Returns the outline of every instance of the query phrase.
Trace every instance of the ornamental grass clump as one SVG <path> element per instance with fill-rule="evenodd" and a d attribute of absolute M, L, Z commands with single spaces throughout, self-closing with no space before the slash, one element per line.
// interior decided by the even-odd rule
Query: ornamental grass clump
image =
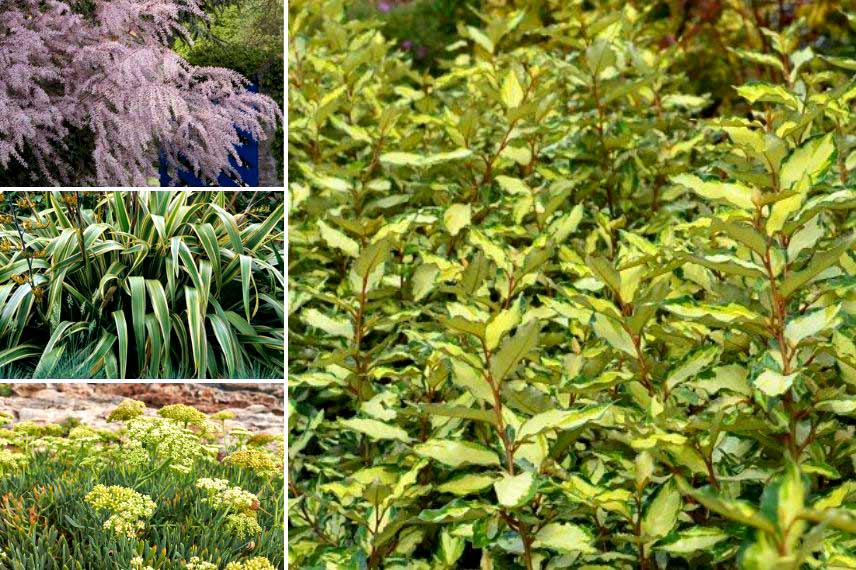
<path fill-rule="evenodd" d="M 2 192 L 0 198 L 0 246 L 0 270 L 0 377 L 67 378 L 282 378 L 284 344 L 284 206 L 278 193 L 258 192 L 249 197 L 234 193 L 181 191 L 89 192 Z"/>
<path fill-rule="evenodd" d="M 7 434 L 0 434 L 0 553 L 0 570 L 99 568 L 175 570 L 284 569 L 284 477 L 258 473 L 253 467 L 216 461 L 248 448 L 231 439 L 218 438 L 208 441 L 204 457 L 194 454 L 203 448 L 201 435 L 178 420 L 152 415 L 155 409 L 128 419 L 115 433 L 65 422 L 61 432 L 33 429 L 42 424 L 21 422 L 26 428 L 15 431 L 15 420 Z M 193 460 L 182 462 L 181 455 L 193 455 Z M 136 449 L 142 460 L 129 459 Z M 128 411 L 127 400 L 117 408 Z"/>

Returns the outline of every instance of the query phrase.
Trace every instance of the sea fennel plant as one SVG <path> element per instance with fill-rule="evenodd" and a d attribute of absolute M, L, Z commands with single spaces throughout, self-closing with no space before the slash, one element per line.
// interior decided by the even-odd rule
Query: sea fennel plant
<path fill-rule="evenodd" d="M 284 509 L 281 438 L 268 433 L 273 440 L 259 446 L 241 442 L 229 433 L 235 428 L 186 429 L 177 421 L 142 414 L 126 421 L 128 431 L 79 426 L 40 424 L 0 418 L 0 445 L 0 570 L 37 568 L 154 568 L 166 570 L 271 570 L 284 567 L 282 522 Z M 163 441 L 145 441 L 145 461 L 127 452 L 128 443 L 137 442 L 129 424 L 143 420 L 162 420 L 170 426 L 159 425 Z M 276 466 L 273 474 L 259 476 L 251 469 L 221 462 L 217 457 L 243 451 L 267 455 Z M 201 452 L 189 458 L 165 443 L 171 433 L 178 433 Z M 113 417 L 123 416 L 130 407 L 146 409 L 144 404 L 127 400 Z M 170 468 L 189 459 L 178 471 Z M 212 500 L 211 481 L 218 490 Z M 8 461 L 7 454 L 19 458 Z M 10 454 L 7 448 L 20 450 Z"/>
<path fill-rule="evenodd" d="M 663 72 L 688 65 L 679 48 L 659 52 L 649 28 L 654 11 L 596 9 L 582 3 L 556 3 L 548 26 L 534 26 L 532 12 L 520 11 L 464 28 L 437 76 L 415 75 L 368 23 L 344 20 L 331 1 L 322 26 L 317 3 L 292 5 L 290 237 L 290 558 L 306 568 L 802 568 L 851 564 L 854 495 L 850 415 L 853 411 L 853 83 L 849 60 L 819 55 L 799 41 L 800 27 L 764 33 L 777 55 L 741 53 L 741 57 L 777 61 L 788 72 L 777 81 L 751 81 L 732 89 L 742 103 L 727 112 L 747 115 L 692 122 L 708 98 L 684 93 L 684 79 Z"/>

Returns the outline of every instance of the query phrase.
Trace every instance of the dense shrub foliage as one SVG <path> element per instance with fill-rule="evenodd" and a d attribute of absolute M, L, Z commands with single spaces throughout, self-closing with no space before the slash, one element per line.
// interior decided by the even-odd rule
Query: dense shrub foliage
<path fill-rule="evenodd" d="M 289 555 L 300 568 L 852 568 L 856 541 L 854 276 L 856 59 L 845 54 L 848 44 L 819 40 L 811 10 L 771 2 L 667 3 L 720 5 L 712 24 L 694 12 L 675 42 L 675 18 L 659 16 L 657 3 L 541 2 L 539 11 L 489 9 L 480 26 L 462 26 L 437 75 L 418 73 L 372 21 L 348 20 L 340 2 L 291 2 L 289 71 L 290 281 Z M 703 52 L 698 37 L 714 32 L 727 41 L 719 55 L 736 63 L 726 78 L 709 68 L 691 73 Z M 829 9 L 827 27 L 847 38 L 855 15 Z"/>
<path fill-rule="evenodd" d="M 31 184 L 81 184 L 143 186 L 157 173 L 159 155 L 171 172 L 180 167 L 189 169 L 207 181 L 216 180 L 222 170 L 237 175 L 228 163 L 230 157 L 238 158 L 234 146 L 240 142 L 238 128 L 260 138 L 276 126 L 280 113 L 278 105 L 268 97 L 246 91 L 247 80 L 239 74 L 221 67 L 194 67 L 170 48 L 173 37 L 186 35 L 185 18 L 205 19 L 197 0 L 95 0 L 86 2 L 23 0 L 1 0 L 0 5 L 0 63 L 5 72 L 0 79 L 0 180 L 19 181 L 26 172 Z M 85 148 L 89 156 L 82 155 L 76 145 Z"/>
<path fill-rule="evenodd" d="M 241 197 L 224 192 L 166 191 L 116 192 L 0 192 L 0 377 L 94 378 L 98 375 L 114 378 L 281 378 L 284 345 L 283 208 L 281 194 L 259 192 Z"/>
<path fill-rule="evenodd" d="M 475 25 L 478 21 L 477 15 L 472 9 L 476 3 L 468 1 L 450 0 L 358 0 L 347 5 L 346 16 L 361 19 L 377 19 L 381 25 L 381 30 L 386 37 L 397 42 L 396 48 L 411 57 L 414 65 L 418 70 L 432 67 L 442 60 L 447 46 L 456 41 L 457 26 L 466 23 Z"/>
<path fill-rule="evenodd" d="M 254 433 L 242 427 L 225 428 L 225 420 L 236 417 L 230 410 L 208 416 L 189 406 L 178 403 L 161 408 L 156 416 L 144 415 L 145 403 L 127 399 L 110 414 L 109 420 L 121 426 L 117 432 L 78 424 L 38 424 L 31 421 L 15 421 L 7 412 L 0 412 L 0 570 L 119 568 L 133 570 L 272 570 L 284 567 L 282 438 L 268 434 Z"/>

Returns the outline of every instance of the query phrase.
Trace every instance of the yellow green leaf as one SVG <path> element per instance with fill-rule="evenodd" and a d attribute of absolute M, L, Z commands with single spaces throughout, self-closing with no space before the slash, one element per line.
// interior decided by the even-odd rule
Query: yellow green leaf
<path fill-rule="evenodd" d="M 470 224 L 471 220 L 471 204 L 453 204 L 446 209 L 443 218 L 445 227 L 452 236 L 456 235 L 464 228 Z"/>
<path fill-rule="evenodd" d="M 490 466 L 491 465 L 500 465 L 499 458 L 495 452 L 479 444 L 464 441 L 441 439 L 430 439 L 413 447 L 414 451 L 418 456 L 429 458 L 454 468 L 469 464 Z"/>

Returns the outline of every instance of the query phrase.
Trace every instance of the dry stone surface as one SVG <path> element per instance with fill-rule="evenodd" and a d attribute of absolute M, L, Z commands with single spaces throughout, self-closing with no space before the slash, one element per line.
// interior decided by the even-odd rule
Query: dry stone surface
<path fill-rule="evenodd" d="M 0 411 L 12 412 L 19 421 L 29 420 L 41 423 L 59 423 L 68 418 L 75 418 L 88 425 L 116 430 L 120 424 L 106 422 L 106 417 L 113 408 L 125 398 L 134 398 L 145 402 L 150 409 L 146 412 L 152 416 L 162 406 L 175 403 L 182 403 L 195 406 L 206 414 L 228 409 L 236 413 L 237 418 L 226 422 L 226 427 L 240 425 L 252 430 L 278 434 L 283 432 L 283 387 L 278 384 L 65 384 L 11 384 L 12 395 L 0 398 Z"/>

